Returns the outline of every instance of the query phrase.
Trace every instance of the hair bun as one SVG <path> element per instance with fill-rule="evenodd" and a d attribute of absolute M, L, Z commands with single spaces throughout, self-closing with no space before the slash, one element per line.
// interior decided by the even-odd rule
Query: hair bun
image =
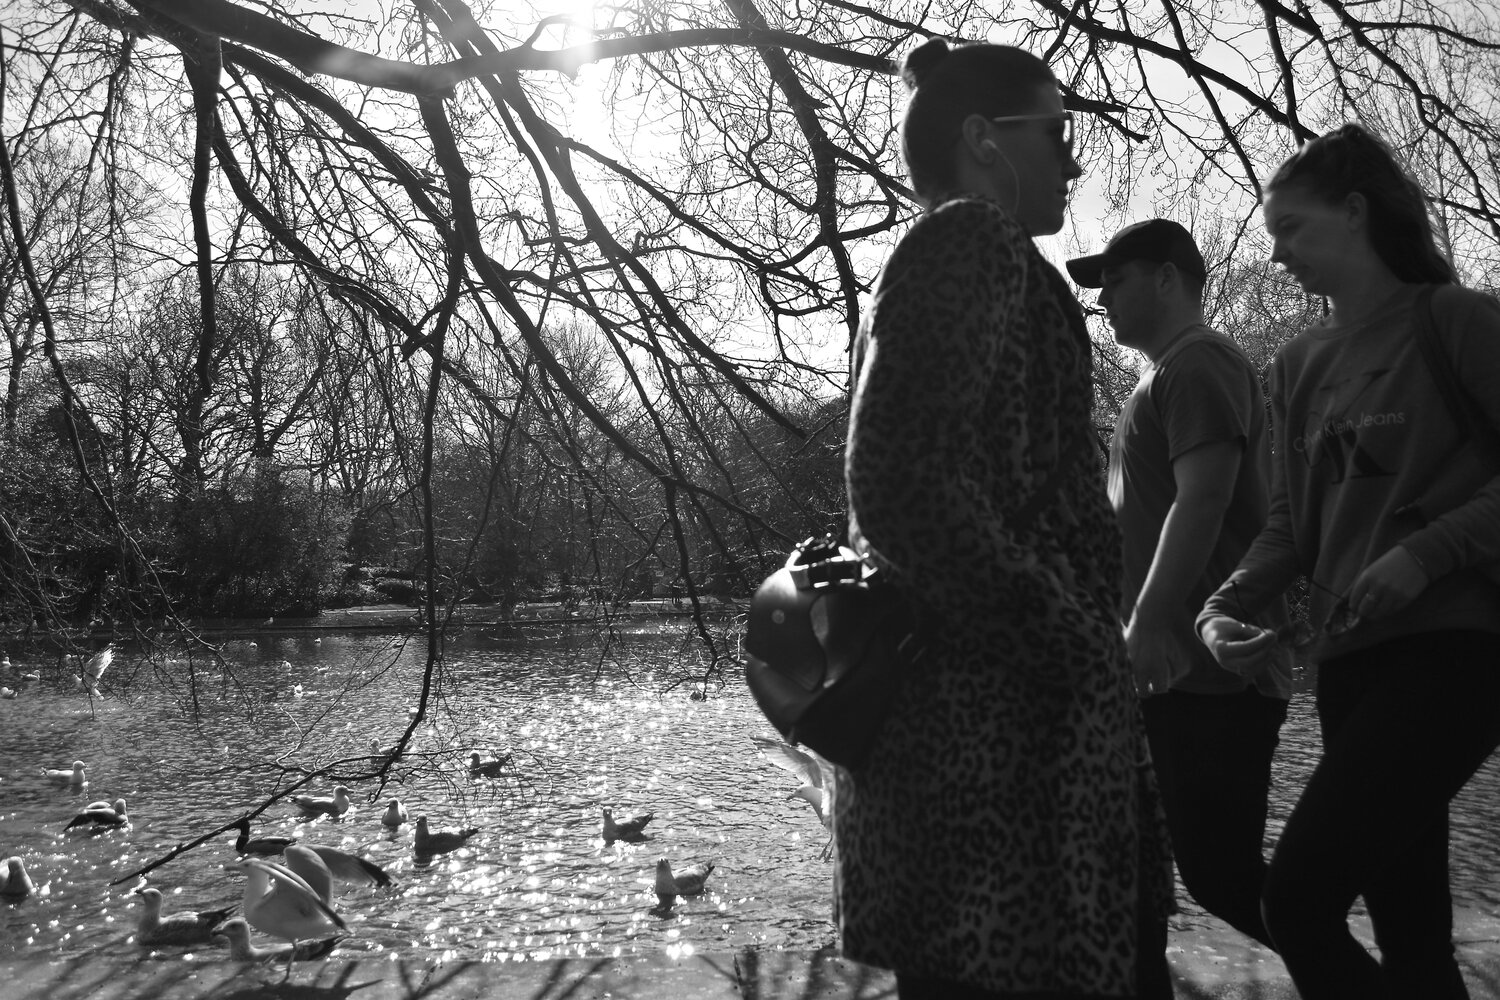
<path fill-rule="evenodd" d="M 933 37 L 909 52 L 904 59 L 900 75 L 910 90 L 915 89 L 930 77 L 951 51 L 947 41 L 939 37 Z"/>

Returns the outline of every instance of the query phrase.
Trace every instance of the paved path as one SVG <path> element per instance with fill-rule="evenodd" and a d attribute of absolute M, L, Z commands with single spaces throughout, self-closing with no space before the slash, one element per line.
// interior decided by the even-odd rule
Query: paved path
<path fill-rule="evenodd" d="M 281 966 L 239 966 L 207 952 L 194 961 L 175 956 L 133 962 L 29 959 L 0 963 L 0 997 L 4 1000 L 837 1000 L 872 1000 L 895 997 L 890 974 L 849 962 L 825 952 L 807 953 L 747 950 L 732 954 L 695 956 L 677 960 L 664 956 L 506 963 L 444 963 L 366 958 L 297 965 L 289 982 L 281 982 Z M 1296 996 L 1279 959 L 1211 918 L 1193 916 L 1176 920 L 1169 953 L 1179 1000 L 1285 1000 Z M 1500 1000 L 1500 918 L 1460 913 L 1455 941 L 1473 1000 Z M 1356 920 L 1356 930 L 1368 941 L 1368 929 Z"/>

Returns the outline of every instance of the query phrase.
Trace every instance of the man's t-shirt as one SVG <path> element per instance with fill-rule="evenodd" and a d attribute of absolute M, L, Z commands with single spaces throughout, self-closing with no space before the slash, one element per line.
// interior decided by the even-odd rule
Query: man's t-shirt
<path fill-rule="evenodd" d="M 1237 344 L 1206 326 L 1198 326 L 1179 336 L 1145 372 L 1123 407 L 1112 440 L 1107 489 L 1124 535 L 1124 591 L 1127 603 L 1121 617 L 1127 621 L 1154 559 L 1162 527 L 1177 494 L 1172 461 L 1199 446 L 1234 441 L 1244 444 L 1232 497 L 1203 574 L 1188 594 L 1180 612 L 1184 641 L 1194 660 L 1191 672 L 1173 684 L 1173 689 L 1198 693 L 1235 693 L 1251 683 L 1221 668 L 1197 638 L 1193 623 L 1204 602 L 1233 571 L 1266 520 L 1269 502 L 1270 452 L 1265 401 L 1255 371 Z M 1281 656 L 1275 669 L 1253 682 L 1265 695 L 1291 696 L 1290 659 Z M 1255 622 L 1275 629 L 1287 623 L 1285 603 L 1278 601 Z"/>

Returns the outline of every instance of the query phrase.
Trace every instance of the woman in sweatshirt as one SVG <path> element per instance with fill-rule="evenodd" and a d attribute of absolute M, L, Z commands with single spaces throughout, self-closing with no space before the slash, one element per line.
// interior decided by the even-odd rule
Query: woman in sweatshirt
<path fill-rule="evenodd" d="M 1500 457 L 1491 454 L 1478 427 L 1461 427 L 1418 346 L 1417 320 L 1430 315 L 1442 353 L 1485 424 L 1500 427 L 1500 302 L 1457 286 L 1452 266 L 1437 249 L 1423 194 L 1385 143 L 1358 125 L 1347 125 L 1306 144 L 1267 183 L 1263 214 L 1276 261 L 1308 292 L 1326 298 L 1329 315 L 1282 347 L 1271 370 L 1278 452 L 1270 520 L 1232 576 L 1208 601 L 1198 621 L 1201 638 L 1225 667 L 1249 671 L 1283 638 L 1246 622 L 1301 574 L 1309 580 L 1323 754 L 1276 847 L 1262 901 L 1268 929 L 1304 999 L 1414 997 L 1444 1000 L 1468 996 L 1454 958 L 1447 873 L 1448 803 L 1500 742 L 1500 587 L 1489 573 L 1500 566 Z M 1348 931 L 1347 913 L 1358 896 L 1364 896 L 1381 956 L 1377 960 Z"/>

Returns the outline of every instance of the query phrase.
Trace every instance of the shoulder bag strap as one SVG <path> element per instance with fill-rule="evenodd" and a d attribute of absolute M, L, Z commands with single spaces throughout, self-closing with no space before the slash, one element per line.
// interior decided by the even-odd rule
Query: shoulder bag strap
<path fill-rule="evenodd" d="M 1465 438 L 1474 438 L 1493 461 L 1500 466 L 1500 438 L 1468 393 L 1464 390 L 1437 336 L 1432 306 L 1436 286 L 1428 285 L 1419 292 L 1413 307 L 1414 336 L 1428 370 L 1438 387 L 1452 418 Z"/>

